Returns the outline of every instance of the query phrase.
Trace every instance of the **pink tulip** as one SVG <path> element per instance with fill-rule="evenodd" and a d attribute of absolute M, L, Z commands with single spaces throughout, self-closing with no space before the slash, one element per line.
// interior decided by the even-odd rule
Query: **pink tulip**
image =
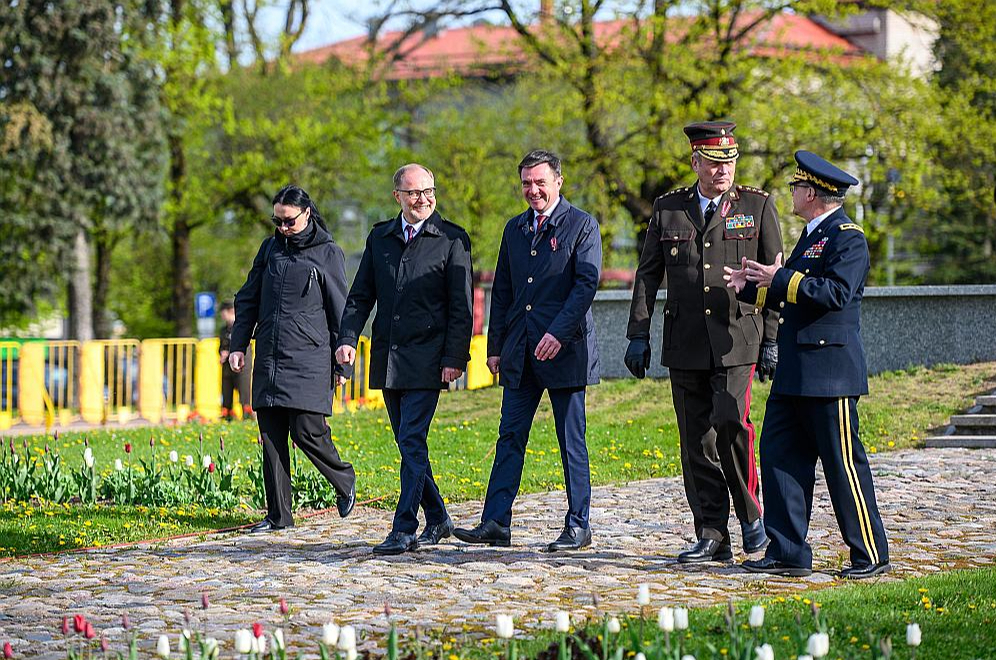
<path fill-rule="evenodd" d="M 92 623 L 87 622 L 85 632 L 84 634 L 87 639 L 94 639 L 96 636 L 96 631 Z"/>
<path fill-rule="evenodd" d="M 252 627 L 253 635 L 256 639 L 262 637 L 264 633 L 264 629 L 261 623 L 255 622 Z"/>
<path fill-rule="evenodd" d="M 131 625 L 130 624 L 130 620 L 128 614 L 124 613 L 122 616 L 122 628 L 125 630 L 130 630 Z"/>
<path fill-rule="evenodd" d="M 150 447 L 154 447 L 155 443 L 154 437 L 150 435 L 149 442 Z"/>
<path fill-rule="evenodd" d="M 64 616 L 62 622 L 61 631 L 64 636 L 68 636 L 70 629 L 69 624 L 69 620 L 68 616 Z"/>
<path fill-rule="evenodd" d="M 289 606 L 284 598 L 280 598 L 279 603 L 279 610 L 282 616 L 287 616 L 289 612 Z"/>
<path fill-rule="evenodd" d="M 384 610 L 385 616 L 390 617 L 392 613 L 392 609 L 389 602 L 385 600 L 384 606 Z"/>
<path fill-rule="evenodd" d="M 15 657 L 14 655 L 11 643 L 9 641 L 4 643 L 3 650 L 3 654 L 5 659 L 9 660 Z"/>
<path fill-rule="evenodd" d="M 108 650 L 109 647 L 106 638 L 102 635 L 100 641 L 101 651 L 106 654 Z"/>
<path fill-rule="evenodd" d="M 202 592 L 201 601 L 202 609 L 208 609 L 209 605 L 210 605 L 208 592 L 204 591 L 206 592 Z"/>
<path fill-rule="evenodd" d="M 85 632 L 86 626 L 86 620 L 84 615 L 78 614 L 74 616 L 74 631 L 77 633 L 81 633 Z"/>
<path fill-rule="evenodd" d="M 211 462 L 208 467 L 208 472 L 210 473 L 214 473 L 216 469 L 215 463 Z"/>

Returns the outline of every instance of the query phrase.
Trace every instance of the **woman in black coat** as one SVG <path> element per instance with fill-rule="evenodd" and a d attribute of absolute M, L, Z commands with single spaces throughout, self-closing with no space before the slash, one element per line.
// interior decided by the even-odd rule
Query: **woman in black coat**
<path fill-rule="evenodd" d="M 288 435 L 333 485 L 338 495 L 337 507 L 341 517 L 348 516 L 355 502 L 355 473 L 351 465 L 340 459 L 325 418 L 332 413 L 331 403 L 335 386 L 344 382 L 348 374 L 333 360 L 333 347 L 337 345 L 340 321 L 347 294 L 344 257 L 306 191 L 288 184 L 273 197 L 274 236 L 263 241 L 244 284 L 235 297 L 236 319 L 231 336 L 230 366 L 237 373 L 243 369 L 250 340 L 256 338 L 251 404 L 256 413 L 264 450 L 263 469 L 268 516 L 249 531 L 266 532 L 293 526 Z"/>

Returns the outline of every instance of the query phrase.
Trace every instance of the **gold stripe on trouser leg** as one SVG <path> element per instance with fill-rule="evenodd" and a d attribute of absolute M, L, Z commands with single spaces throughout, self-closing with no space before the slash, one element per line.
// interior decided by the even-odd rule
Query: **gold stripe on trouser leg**
<path fill-rule="evenodd" d="M 840 441 L 844 468 L 847 475 L 859 520 L 859 526 L 864 543 L 873 564 L 877 564 L 879 560 L 869 516 L 865 500 L 853 461 L 853 448 L 849 415 L 849 407 L 847 398 L 840 398 L 838 402 L 838 416 L 840 428 Z"/>

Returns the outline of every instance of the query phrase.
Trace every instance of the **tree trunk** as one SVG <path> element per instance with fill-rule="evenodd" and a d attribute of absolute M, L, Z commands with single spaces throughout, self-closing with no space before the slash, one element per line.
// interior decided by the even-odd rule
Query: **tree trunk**
<path fill-rule="evenodd" d="M 193 337 L 193 289 L 190 265 L 190 229 L 185 218 L 177 217 L 174 223 L 172 238 L 173 266 L 173 294 L 172 309 L 175 326 L 175 333 L 177 337 Z"/>
<path fill-rule="evenodd" d="M 68 303 L 70 320 L 69 329 L 69 338 L 81 341 L 89 341 L 93 339 L 93 309 L 90 258 L 90 246 L 84 223 L 78 221 L 72 252 L 72 263 L 68 285 Z"/>
<path fill-rule="evenodd" d="M 113 330 L 110 313 L 107 306 L 109 291 L 111 264 L 111 259 L 113 251 L 113 242 L 107 236 L 100 236 L 94 241 L 96 261 L 96 277 L 93 289 L 93 334 L 96 339 L 111 339 Z"/>

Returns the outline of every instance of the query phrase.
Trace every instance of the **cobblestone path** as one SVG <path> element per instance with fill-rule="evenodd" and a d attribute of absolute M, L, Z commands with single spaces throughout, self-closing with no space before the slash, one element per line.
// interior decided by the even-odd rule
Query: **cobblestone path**
<path fill-rule="evenodd" d="M 183 627 L 184 609 L 192 612 L 195 627 L 223 640 L 230 656 L 232 633 L 256 621 L 285 627 L 294 649 L 314 650 L 320 624 L 330 620 L 353 624 L 368 636 L 367 646 L 383 645 L 384 603 L 389 602 L 401 628 L 489 634 L 496 613 L 513 613 L 518 628 L 552 627 L 552 613 L 561 608 L 580 616 L 594 614 L 592 594 L 597 593 L 603 611 L 634 612 L 638 584 L 649 583 L 655 604 L 706 605 L 749 596 L 793 593 L 831 585 L 848 555 L 837 530 L 821 476 L 810 537 L 814 548 L 816 572 L 808 579 L 774 578 L 743 573 L 734 562 L 694 567 L 679 566 L 672 558 L 694 539 L 679 477 L 594 489 L 592 519 L 594 547 L 573 555 L 551 555 L 542 550 L 559 532 L 566 503 L 562 491 L 521 497 L 515 507 L 512 548 L 494 549 L 464 545 L 450 538 L 439 546 L 392 558 L 376 558 L 370 550 L 389 530 L 391 513 L 361 506 L 345 521 L 332 514 L 305 519 L 296 528 L 265 536 L 235 534 L 0 563 L 0 640 L 12 640 L 19 656 L 66 657 L 59 629 L 63 615 L 84 612 L 121 649 L 120 614 L 127 611 L 149 646 L 162 631 L 174 635 Z M 871 456 L 880 506 L 890 540 L 894 571 L 881 579 L 894 580 L 946 570 L 996 564 L 996 450 L 945 449 L 893 452 Z M 456 525 L 472 526 L 481 512 L 478 502 L 450 506 Z M 284 596 L 294 614 L 288 624 L 281 623 L 276 601 Z M 200 612 L 200 595 L 210 593 L 211 609 Z M 732 520 L 735 548 L 739 543 L 738 525 Z"/>

